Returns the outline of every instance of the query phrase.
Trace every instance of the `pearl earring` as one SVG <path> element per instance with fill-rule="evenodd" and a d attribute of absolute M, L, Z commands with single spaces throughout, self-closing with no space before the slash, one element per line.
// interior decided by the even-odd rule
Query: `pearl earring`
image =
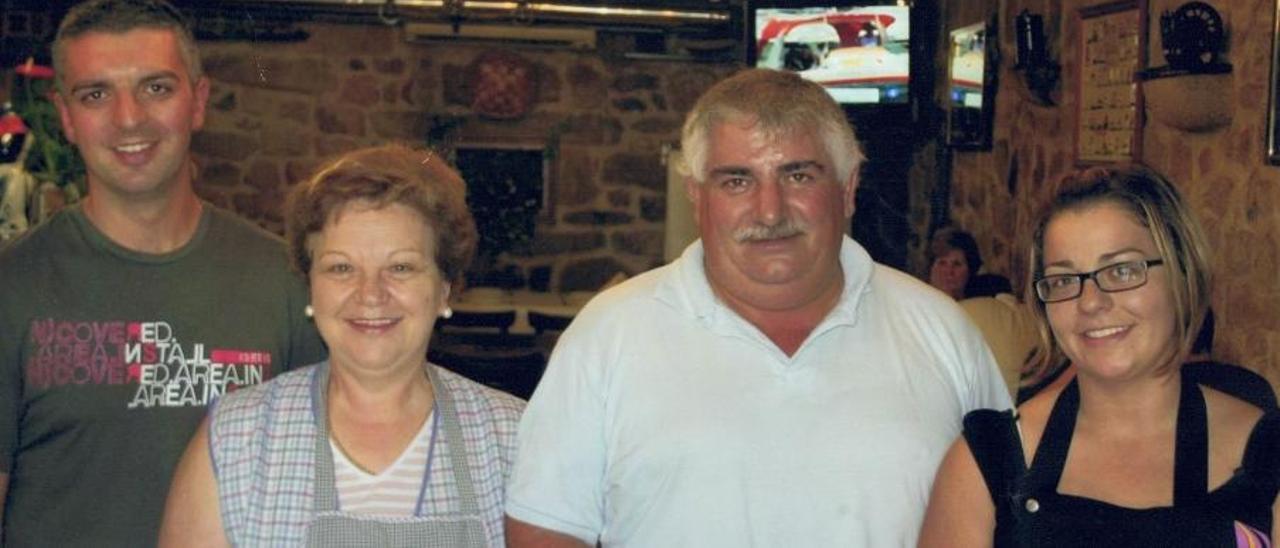
<path fill-rule="evenodd" d="M 446 306 L 440 313 L 440 317 L 447 319 L 451 318 L 453 314 L 452 308 Z"/>
<path fill-rule="evenodd" d="M 310 318 L 314 316 L 314 309 L 312 305 L 308 304 L 309 305 L 306 305 L 304 309 L 304 313 L 306 317 Z"/>

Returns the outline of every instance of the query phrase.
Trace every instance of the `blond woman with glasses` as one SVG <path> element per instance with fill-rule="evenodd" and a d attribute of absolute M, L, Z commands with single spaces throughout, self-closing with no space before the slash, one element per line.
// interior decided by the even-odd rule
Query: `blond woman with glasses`
<path fill-rule="evenodd" d="M 1130 167 L 1088 170 L 1069 177 L 1041 220 L 1031 248 L 1027 299 L 1040 323 L 1042 346 L 1035 363 L 1038 372 L 1070 366 L 1075 377 L 1045 389 L 1014 412 L 975 411 L 965 417 L 964 434 L 947 454 L 936 478 L 921 537 L 920 546 L 1269 546 L 1276 533 L 1276 498 L 1280 475 L 1280 414 L 1273 408 L 1263 409 L 1182 375 L 1181 367 L 1209 305 L 1211 264 L 1202 230 L 1172 185 L 1153 171 Z"/>

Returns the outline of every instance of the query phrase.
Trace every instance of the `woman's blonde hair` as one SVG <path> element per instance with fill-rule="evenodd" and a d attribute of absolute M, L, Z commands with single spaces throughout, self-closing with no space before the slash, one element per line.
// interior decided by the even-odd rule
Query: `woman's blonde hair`
<path fill-rule="evenodd" d="M 1166 269 L 1176 316 L 1175 327 L 1176 346 L 1167 367 L 1178 367 L 1189 352 L 1209 306 L 1211 285 L 1211 259 L 1203 229 L 1171 183 L 1156 172 L 1140 165 L 1088 169 L 1068 174 L 1060 183 L 1058 192 L 1043 214 L 1034 234 L 1030 250 L 1025 299 L 1037 320 L 1040 342 L 1038 351 L 1028 364 L 1027 373 L 1032 378 L 1043 377 L 1066 365 L 1067 358 L 1054 338 L 1049 324 L 1045 305 L 1037 296 L 1033 285 L 1044 274 L 1044 239 L 1046 228 L 1060 214 L 1067 211 L 1078 211 L 1105 204 L 1116 205 L 1127 211 L 1149 231 Z"/>

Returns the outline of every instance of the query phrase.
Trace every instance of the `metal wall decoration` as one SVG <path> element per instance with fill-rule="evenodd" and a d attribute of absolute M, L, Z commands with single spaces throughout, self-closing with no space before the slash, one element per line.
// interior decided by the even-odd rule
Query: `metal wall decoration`
<path fill-rule="evenodd" d="M 1134 76 L 1145 64 L 1145 22 L 1143 6 L 1136 0 L 1125 0 L 1082 8 L 1079 12 L 1077 20 L 1081 37 L 1079 87 L 1075 150 L 1077 162 L 1086 164 L 1125 161 L 1137 158 L 1140 154 L 1142 119 L 1142 95 Z"/>

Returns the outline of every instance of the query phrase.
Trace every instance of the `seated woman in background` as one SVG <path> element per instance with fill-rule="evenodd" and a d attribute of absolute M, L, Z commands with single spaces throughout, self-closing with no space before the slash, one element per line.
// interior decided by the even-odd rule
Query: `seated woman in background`
<path fill-rule="evenodd" d="M 1013 295 L 1007 278 L 996 274 L 977 274 L 983 263 L 976 241 L 972 235 L 955 227 L 947 227 L 936 232 L 929 247 L 930 265 L 929 284 L 958 300 L 961 307 L 979 329 L 992 352 L 1011 397 L 1017 393 L 1023 366 L 1036 343 L 1037 336 L 1033 320 Z"/>
<path fill-rule="evenodd" d="M 504 489 L 515 448 L 515 432 L 523 401 L 481 386 L 424 361 L 436 317 L 449 314 L 448 299 L 473 254 L 477 238 L 474 222 L 465 202 L 465 182 L 439 157 L 398 144 L 350 152 L 326 163 L 310 180 L 293 189 L 286 210 L 288 241 L 294 265 L 308 277 L 312 302 L 307 308 L 330 352 L 329 361 L 281 375 L 269 383 L 229 394 L 216 405 L 192 441 L 175 474 L 161 534 L 162 545 L 239 545 L 502 546 Z"/>
<path fill-rule="evenodd" d="M 940 229 L 933 237 L 928 250 L 928 257 L 930 268 L 928 281 L 930 285 L 946 293 L 956 300 L 966 298 L 966 288 L 971 277 L 981 269 L 982 259 L 976 241 L 971 234 L 953 227 Z"/>
<path fill-rule="evenodd" d="M 1202 231 L 1173 187 L 1156 173 L 1136 168 L 1090 170 L 1069 178 L 1037 227 L 1030 255 L 1029 286 L 1044 345 L 1039 364 L 1071 363 L 1076 373 L 1072 381 L 1049 387 L 1013 412 L 976 411 L 966 416 L 964 434 L 945 458 L 936 479 L 921 538 L 921 546 L 1268 546 L 1275 530 L 1280 461 L 1280 416 L 1195 382 L 1180 369 L 1208 307 L 1211 268 Z"/>

